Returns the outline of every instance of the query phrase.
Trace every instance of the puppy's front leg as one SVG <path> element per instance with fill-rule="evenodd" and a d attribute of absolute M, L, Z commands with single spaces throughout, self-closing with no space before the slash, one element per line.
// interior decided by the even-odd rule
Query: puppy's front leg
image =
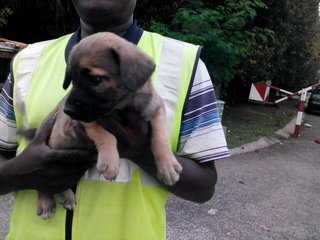
<path fill-rule="evenodd" d="M 155 115 L 150 119 L 152 127 L 151 149 L 154 155 L 155 161 L 157 167 L 158 175 L 159 180 L 163 181 L 166 185 L 172 185 L 178 181 L 182 171 L 182 167 L 176 159 L 172 152 L 167 134 L 166 128 L 165 115 L 165 111 L 164 107 L 160 107 L 157 111 Z"/>
<path fill-rule="evenodd" d="M 114 180 L 117 176 L 119 172 L 119 154 L 117 148 L 117 141 L 115 137 L 101 126 L 95 122 L 85 123 L 83 124 L 86 130 L 86 132 L 89 138 L 94 141 L 95 144 L 98 151 L 98 157 L 97 168 L 100 173 L 102 173 L 107 180 Z"/>

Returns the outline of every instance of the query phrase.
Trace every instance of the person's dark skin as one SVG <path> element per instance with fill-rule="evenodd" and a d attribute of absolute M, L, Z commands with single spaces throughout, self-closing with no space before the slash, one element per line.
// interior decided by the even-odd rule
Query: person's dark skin
<path fill-rule="evenodd" d="M 34 139 L 20 156 L 0 165 L 0 195 L 14 190 L 27 189 L 45 190 L 49 188 L 51 193 L 60 192 L 62 188 L 67 188 L 78 180 L 86 167 L 87 169 L 93 161 L 84 161 L 85 157 L 88 157 L 88 152 L 76 150 L 72 152 L 63 150 L 59 151 L 50 149 L 46 144 L 46 137 L 48 137 L 48 127 L 46 136 Z M 152 132 L 148 123 L 143 120 L 139 115 L 132 111 L 127 110 L 120 113 L 118 112 L 113 115 L 108 125 L 104 127 L 114 134 L 118 140 L 118 146 L 121 157 L 126 157 L 130 159 L 156 179 L 156 169 L 150 147 L 150 136 Z M 82 38 L 100 31 L 109 31 L 117 34 L 123 36 L 133 21 L 133 13 L 137 0 L 72 0 L 80 19 Z M 204 202 L 209 200 L 213 195 L 217 178 L 217 173 L 215 167 L 214 162 L 205 163 L 201 164 L 191 159 L 176 156 L 183 168 L 183 171 L 178 182 L 172 186 L 165 186 L 169 191 L 178 196 L 185 199 L 196 202 Z M 69 165 L 78 164 L 71 160 L 64 162 L 70 157 L 73 159 L 83 159 L 82 163 L 78 169 L 69 169 Z M 62 174 L 68 174 L 70 179 L 68 185 L 59 181 L 53 181 L 60 178 Z M 68 171 L 64 170 L 68 164 Z M 24 183 L 20 184 L 22 178 Z M 37 179 L 36 183 L 33 179 Z M 49 164 L 50 169 L 47 169 Z"/>
<path fill-rule="evenodd" d="M 112 32 L 120 36 L 123 36 L 131 25 L 133 21 L 133 12 L 136 5 L 136 0 L 76 0 L 72 0 L 74 6 L 80 18 L 81 32 L 81 37 L 83 38 L 92 34 L 103 31 Z"/>
<path fill-rule="evenodd" d="M 36 135 L 35 137 L 21 154 L 9 160 L 0 163 L 0 195 L 8 193 L 17 190 L 34 189 L 48 193 L 58 193 L 75 185 L 83 175 L 87 169 L 93 166 L 96 161 L 93 153 L 86 150 L 77 149 L 65 150 L 55 150 L 50 148 L 47 143 L 51 133 L 52 128 L 56 119 L 56 115 L 53 113 L 48 116 L 49 121 L 44 125 L 41 128 L 40 134 Z"/>

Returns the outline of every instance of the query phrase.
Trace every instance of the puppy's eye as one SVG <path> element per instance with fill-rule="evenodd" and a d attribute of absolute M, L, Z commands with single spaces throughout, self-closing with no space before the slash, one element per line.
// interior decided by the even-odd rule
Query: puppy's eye
<path fill-rule="evenodd" d="M 88 80 L 90 84 L 94 85 L 98 85 L 100 83 L 105 80 L 106 80 L 110 79 L 106 76 L 93 75 L 89 75 L 89 76 Z"/>

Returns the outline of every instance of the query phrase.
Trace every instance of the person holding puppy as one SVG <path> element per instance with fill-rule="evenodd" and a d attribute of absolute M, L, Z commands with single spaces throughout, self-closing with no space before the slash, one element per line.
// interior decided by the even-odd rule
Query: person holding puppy
<path fill-rule="evenodd" d="M 212 84 L 204 63 L 199 58 L 201 47 L 157 35 L 139 28 L 133 17 L 136 0 L 72 0 L 80 19 L 80 27 L 75 33 L 53 40 L 32 44 L 17 55 L 12 64 L 12 70 L 1 94 L 0 129 L 0 150 L 10 160 L 0 163 L 0 194 L 16 191 L 10 230 L 7 240 L 46 239 L 104 239 L 108 240 L 121 239 L 166 239 L 165 204 L 169 192 L 187 200 L 200 203 L 208 201 L 213 195 L 217 178 L 214 160 L 229 156 L 224 135 L 220 121 Z M 156 64 L 156 69 L 152 77 L 155 88 L 165 103 L 167 118 L 167 126 L 173 151 L 183 170 L 178 182 L 172 186 L 166 186 L 157 180 L 157 173 L 150 146 L 151 127 L 140 116 L 130 109 L 115 112 L 105 128 L 116 136 L 121 159 L 120 172 L 115 181 L 106 181 L 95 169 L 94 153 L 82 149 L 54 150 L 46 145 L 55 119 L 55 113 L 49 116 L 50 120 L 43 126 L 41 133 L 28 144 L 25 138 L 16 135 L 16 129 L 38 127 L 43 118 L 49 113 L 66 93 L 62 87 L 68 54 L 74 45 L 87 36 L 103 31 L 112 32 L 135 44 L 152 58 Z M 60 192 L 70 187 L 75 190 L 77 203 L 73 211 L 67 211 L 57 203 L 55 214 L 48 220 L 44 220 L 35 214 L 36 190 L 52 194 Z M 15 150 L 18 155 L 13 157 Z"/>

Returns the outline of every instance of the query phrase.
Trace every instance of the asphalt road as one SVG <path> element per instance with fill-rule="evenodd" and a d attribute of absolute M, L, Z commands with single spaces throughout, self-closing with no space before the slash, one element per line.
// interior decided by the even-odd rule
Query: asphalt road
<path fill-rule="evenodd" d="M 313 125 L 309 128 L 305 127 L 299 139 L 290 138 L 267 148 L 249 153 L 234 156 L 224 160 L 216 161 L 219 177 L 215 195 L 210 201 L 202 205 L 186 202 L 175 197 L 171 197 L 167 207 L 168 211 L 168 240 L 175 240 L 295 240 L 320 240 L 320 144 L 314 143 L 315 139 L 320 138 L 320 116 L 307 115 L 304 122 Z"/>
<path fill-rule="evenodd" d="M 204 204 L 197 204 L 182 200 L 173 196 L 170 197 L 167 205 L 168 217 L 168 240 L 303 240 L 320 240 L 320 145 L 314 142 L 315 138 L 320 138 L 320 116 L 306 115 L 304 123 L 311 124 L 310 128 L 305 127 L 299 139 L 289 138 L 262 150 L 258 150 L 248 153 L 233 156 L 227 159 L 216 161 L 219 177 L 215 195 L 210 201 Z M 9 214 L 13 198 L 9 195 L 0 197 L 0 240 L 3 240 L 8 230 Z"/>

